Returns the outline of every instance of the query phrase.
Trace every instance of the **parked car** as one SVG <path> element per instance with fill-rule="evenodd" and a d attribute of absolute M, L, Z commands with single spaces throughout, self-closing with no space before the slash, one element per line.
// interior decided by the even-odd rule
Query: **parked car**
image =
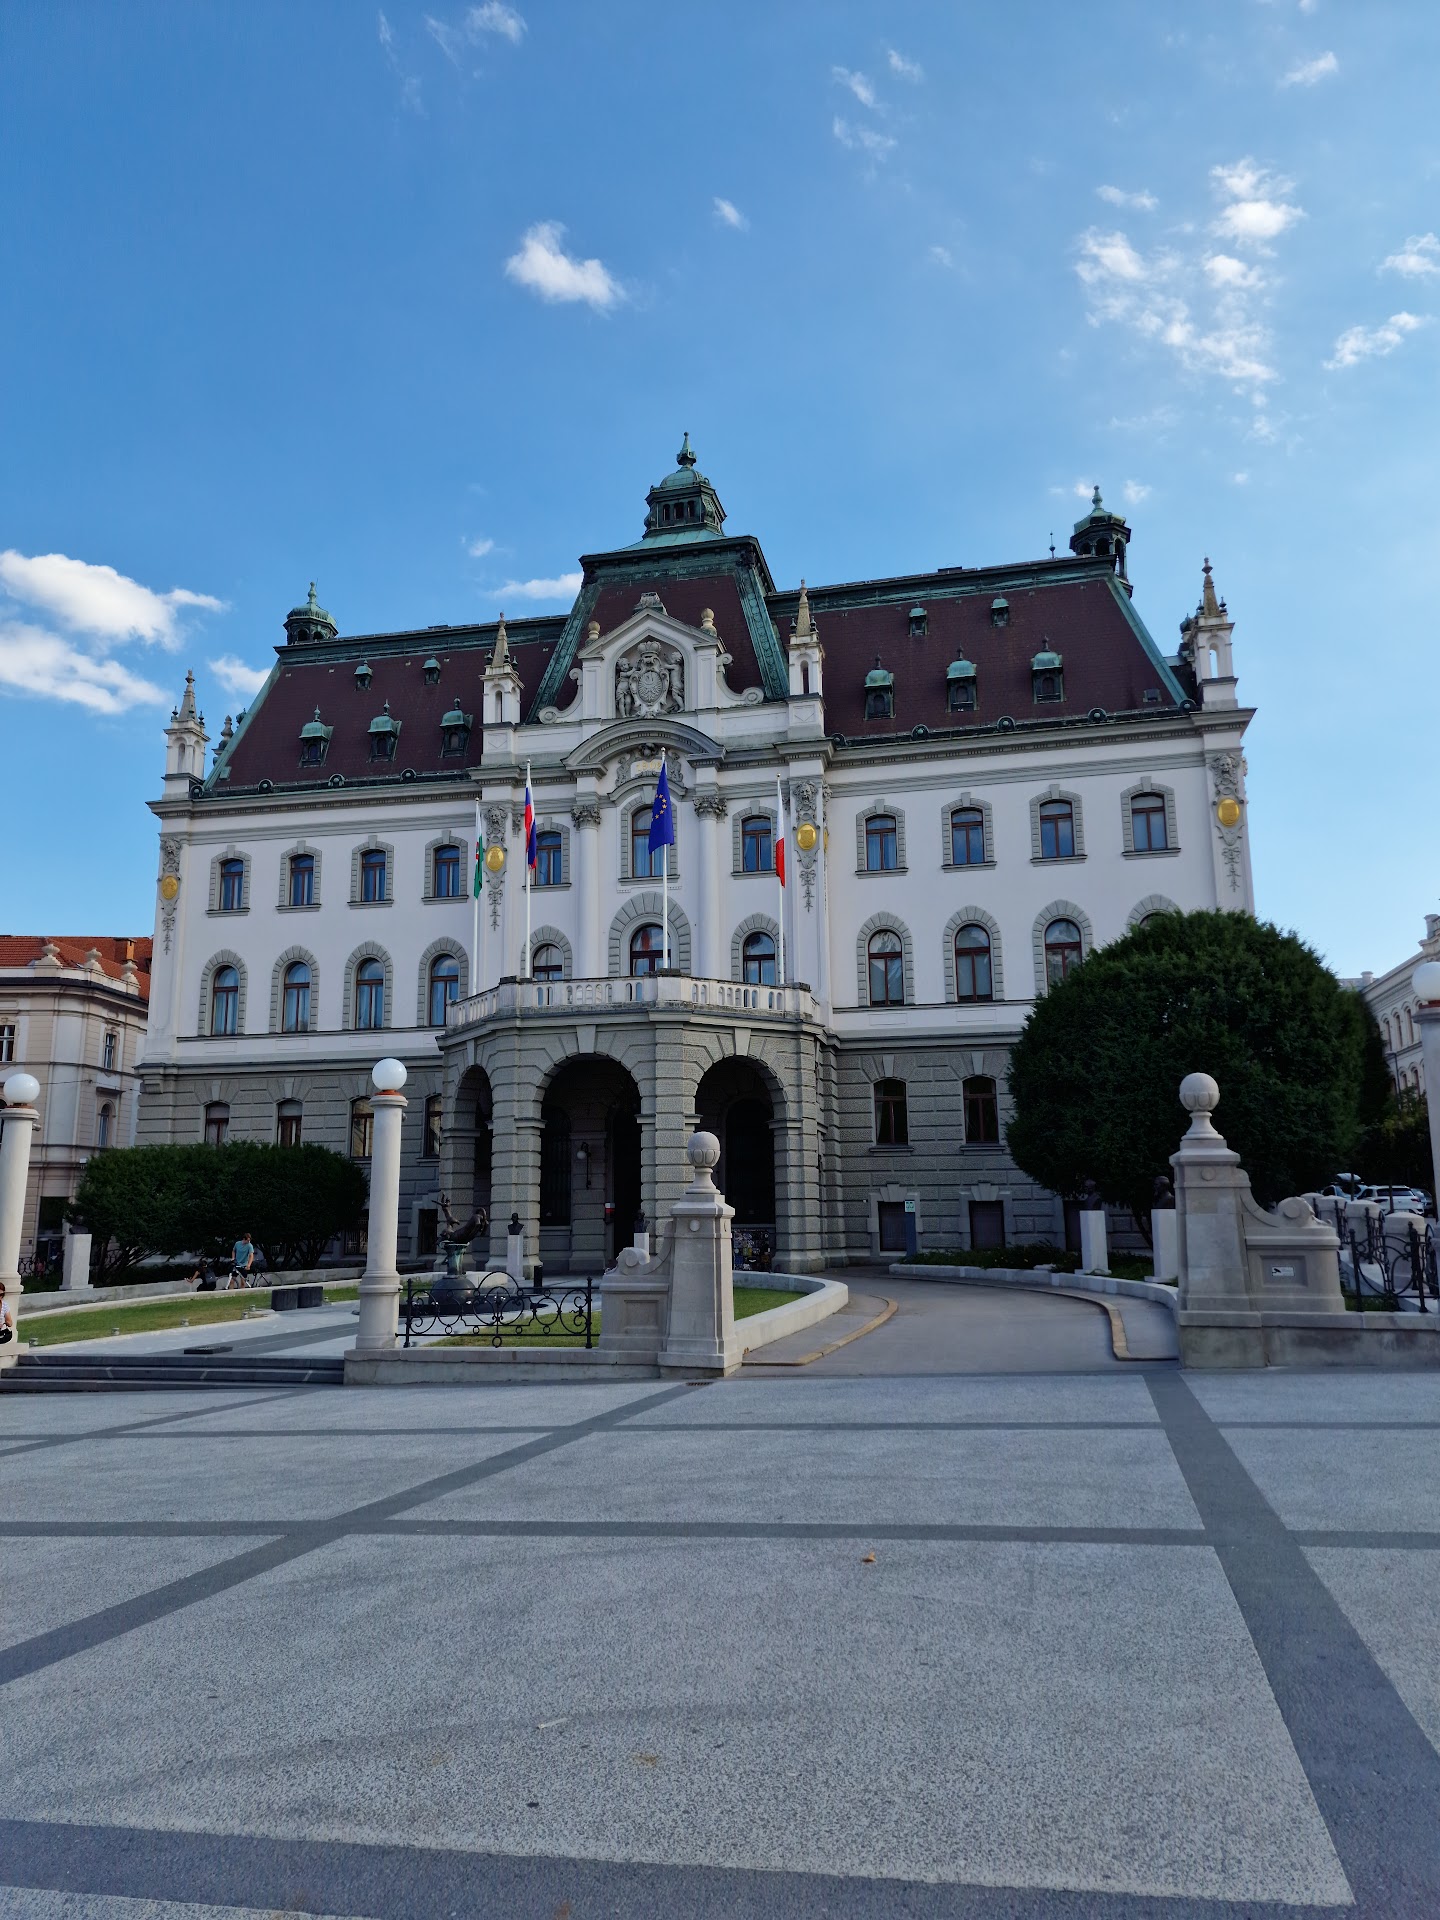
<path fill-rule="evenodd" d="M 1333 1180 L 1321 1190 L 1324 1197 L 1346 1200 L 1358 1199 L 1364 1183 L 1357 1174 L 1342 1172 L 1336 1174 Z"/>
<path fill-rule="evenodd" d="M 1408 1186 L 1375 1185 L 1363 1187 L 1357 1197 L 1362 1200 L 1373 1202 L 1390 1212 L 1410 1212 L 1425 1214 L 1433 1212 L 1433 1202 L 1430 1196 L 1422 1191 Z"/>

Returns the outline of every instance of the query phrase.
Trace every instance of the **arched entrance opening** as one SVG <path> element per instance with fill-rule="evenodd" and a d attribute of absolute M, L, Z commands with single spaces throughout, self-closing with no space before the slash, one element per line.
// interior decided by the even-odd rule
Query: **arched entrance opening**
<path fill-rule="evenodd" d="M 768 1266 L 776 1247 L 777 1199 L 775 1127 L 778 1116 L 769 1080 L 752 1061 L 735 1057 L 715 1064 L 700 1080 L 695 1107 L 702 1128 L 715 1134 L 721 1145 L 721 1156 L 715 1180 L 735 1212 L 734 1230 L 737 1261 Z"/>
<path fill-rule="evenodd" d="M 642 1201 L 640 1094 L 633 1077 L 618 1063 L 603 1056 L 584 1056 L 567 1061 L 555 1073 L 542 1093 L 540 1173 L 540 1256 L 549 1274 L 599 1272 L 612 1263 L 620 1248 L 632 1243 L 635 1219 Z"/>
<path fill-rule="evenodd" d="M 471 1066 L 462 1076 L 439 1143 L 442 1188 L 456 1221 L 462 1221 L 479 1208 L 490 1212 L 492 1196 L 492 1137 L 493 1096 L 490 1081 L 483 1067 Z M 477 1242 L 477 1252 L 483 1252 L 484 1242 Z"/>

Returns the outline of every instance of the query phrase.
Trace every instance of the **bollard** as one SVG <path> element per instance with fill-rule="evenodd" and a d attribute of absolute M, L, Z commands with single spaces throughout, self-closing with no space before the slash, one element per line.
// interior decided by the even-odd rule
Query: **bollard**
<path fill-rule="evenodd" d="M 359 1320 L 355 1344 L 356 1352 L 388 1351 L 396 1344 L 401 1285 L 396 1264 L 398 1233 L 402 1119 L 407 1103 L 400 1091 L 408 1076 L 400 1061 L 388 1057 L 372 1068 L 373 1127 L 366 1272 L 359 1285 Z"/>

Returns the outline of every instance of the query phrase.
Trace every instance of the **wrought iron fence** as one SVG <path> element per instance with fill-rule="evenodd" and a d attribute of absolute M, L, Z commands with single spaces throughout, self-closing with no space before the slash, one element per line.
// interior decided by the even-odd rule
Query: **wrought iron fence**
<path fill-rule="evenodd" d="M 1341 1243 L 1342 1283 L 1362 1306 L 1366 1298 L 1374 1298 L 1393 1310 L 1412 1298 L 1417 1312 L 1428 1312 L 1427 1300 L 1435 1303 L 1434 1311 L 1440 1311 L 1440 1253 L 1435 1222 L 1426 1221 L 1418 1227 L 1414 1216 L 1403 1217 L 1385 1213 L 1376 1206 L 1361 1206 L 1336 1199 L 1330 1212 L 1318 1208 L 1319 1216 L 1335 1228 Z"/>
<path fill-rule="evenodd" d="M 595 1316 L 592 1280 L 566 1288 L 522 1287 L 505 1273 L 489 1271 L 459 1276 L 441 1273 L 423 1277 L 423 1289 L 417 1292 L 414 1277 L 407 1279 L 404 1307 L 405 1347 L 412 1345 L 412 1336 L 433 1332 L 450 1334 L 490 1328 L 492 1347 L 502 1348 L 508 1335 L 514 1338 L 554 1338 L 557 1345 L 569 1338 L 583 1335 L 585 1348 L 593 1348 Z"/>

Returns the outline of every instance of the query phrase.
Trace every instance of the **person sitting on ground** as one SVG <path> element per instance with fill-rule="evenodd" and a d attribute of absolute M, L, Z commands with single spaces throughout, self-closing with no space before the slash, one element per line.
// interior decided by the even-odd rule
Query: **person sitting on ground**
<path fill-rule="evenodd" d="M 233 1249 L 232 1271 L 227 1289 L 246 1287 L 255 1256 L 255 1251 L 250 1234 L 248 1230 L 242 1232 Z"/>
<path fill-rule="evenodd" d="M 0 1345 L 6 1344 L 14 1340 L 16 1331 L 16 1312 L 13 1298 L 0 1283 Z"/>
<path fill-rule="evenodd" d="M 197 1261 L 195 1269 L 188 1277 L 188 1284 L 192 1284 L 198 1291 L 215 1291 L 217 1286 L 216 1278 L 212 1263 L 206 1259 L 202 1258 Z"/>

